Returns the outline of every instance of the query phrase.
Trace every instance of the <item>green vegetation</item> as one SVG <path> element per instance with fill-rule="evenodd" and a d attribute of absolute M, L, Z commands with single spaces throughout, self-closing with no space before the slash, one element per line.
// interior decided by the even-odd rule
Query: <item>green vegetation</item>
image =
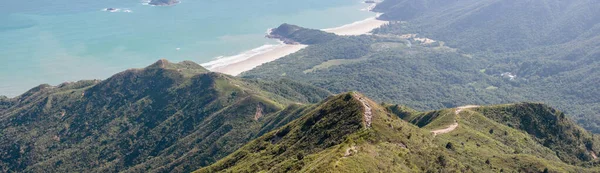
<path fill-rule="evenodd" d="M 374 10 L 386 13 L 380 18 L 392 21 L 400 21 L 376 31 L 376 33 L 411 34 L 417 34 L 421 37 L 425 37 L 443 41 L 451 47 L 459 48 L 464 51 L 473 52 L 488 51 L 492 53 L 504 53 L 525 50 L 542 46 L 560 45 L 567 46 L 579 45 L 576 41 L 592 40 L 598 33 L 596 27 L 600 18 L 596 10 L 600 9 L 600 5 L 586 0 L 573 0 L 568 2 L 557 0 L 504 1 L 488 0 L 458 0 L 454 1 L 432 0 L 387 0 Z"/>
<path fill-rule="evenodd" d="M 346 93 L 326 98 L 330 92 L 289 80 L 271 82 L 255 79 L 242 79 L 217 73 L 212 73 L 190 62 L 175 64 L 162 60 L 146 68 L 128 70 L 103 81 L 93 80 L 62 84 L 58 86 L 41 85 L 15 98 L 1 98 L 6 107 L 0 111 L 0 142 L 2 171 L 43 172 L 91 171 L 125 172 L 164 171 L 185 172 L 200 169 L 196 172 L 457 172 L 598 172 L 596 155 L 600 154 L 600 140 L 568 119 L 565 114 L 543 104 L 525 103 L 484 107 L 460 108 L 421 112 L 406 106 L 377 103 L 356 92 Z M 457 123 L 455 128 L 433 135 L 433 131 L 448 128 Z M 349 39 L 366 39 L 374 37 L 357 37 Z M 416 47 L 423 50 L 429 47 Z"/>
<path fill-rule="evenodd" d="M 346 172 L 369 172 L 376 171 L 379 166 L 395 166 L 387 161 L 396 162 L 397 155 L 407 155 L 408 149 L 401 147 L 408 145 L 415 148 L 425 148 L 434 146 L 420 145 L 411 141 L 419 142 L 430 140 L 430 136 L 423 131 L 403 121 L 388 114 L 380 107 L 372 107 L 373 117 L 372 124 L 368 126 L 364 116 L 366 110 L 360 100 L 364 99 L 368 105 L 377 105 L 373 102 L 356 93 L 345 93 L 328 99 L 298 119 L 251 142 L 226 158 L 209 167 L 204 168 L 196 172 L 329 172 L 342 169 Z M 397 141 L 387 141 L 387 136 L 380 136 L 379 130 L 387 135 L 397 137 Z M 421 158 L 417 160 L 413 162 L 422 163 L 430 162 Z M 404 128 L 405 133 L 398 133 L 398 129 Z M 386 124 L 393 124 L 397 128 L 391 128 Z M 371 143 L 384 142 L 379 145 L 371 145 Z M 392 160 L 376 161 L 383 158 Z M 398 163 L 405 162 L 402 158 Z M 414 140 L 405 140 L 409 138 Z M 414 168 L 418 170 L 422 168 Z"/>
<path fill-rule="evenodd" d="M 283 24 L 278 27 L 272 30 L 267 37 L 279 39 L 289 44 L 293 44 L 297 43 L 310 45 L 311 44 L 316 44 L 326 42 L 331 40 L 335 38 L 335 34 L 325 32 L 320 30 L 303 28 L 295 25 Z"/>
<path fill-rule="evenodd" d="M 4 96 L 0 96 L 0 112 L 4 110 L 5 109 L 9 108 L 12 104 L 12 103 L 8 97 Z"/>
<path fill-rule="evenodd" d="M 485 70 L 486 74 L 491 76 L 510 72 L 518 77 L 513 82 L 516 88 L 508 90 L 513 95 L 523 96 L 517 101 L 543 101 L 568 112 L 584 127 L 597 133 L 600 132 L 599 105 L 600 100 L 595 96 L 600 94 L 597 85 L 600 74 L 595 69 L 598 65 L 598 46 L 600 42 L 598 29 L 600 21 L 600 4 L 585 0 L 562 1 L 558 0 L 503 1 L 485 0 L 481 1 L 469 0 L 447 1 L 433 0 L 387 0 L 376 8 L 376 11 L 385 12 L 381 19 L 405 21 L 391 24 L 375 31 L 375 33 L 400 35 L 411 33 L 436 40 L 442 40 L 449 46 L 473 55 L 474 59 L 482 61 L 474 64 Z M 514 102 L 514 100 L 504 100 L 496 103 Z"/>
<path fill-rule="evenodd" d="M 66 83 L 56 86 L 40 85 L 15 98 L 0 97 L 0 172 L 187 172 L 191 171 L 204 172 L 599 172 L 600 138 L 584 129 L 600 133 L 599 65 L 600 25 L 600 5 L 587 0 L 539 0 L 517 1 L 476 0 L 386 0 L 375 8 L 390 24 L 375 30 L 372 35 L 342 36 L 288 24 L 275 28 L 269 36 L 290 43 L 311 45 L 305 49 L 242 74 L 242 78 L 211 72 L 192 62 L 171 63 L 163 59 L 143 69 L 133 69 L 122 72 L 103 81 L 93 80 Z M 515 102 L 524 103 L 477 107 L 454 107 L 472 104 L 487 105 Z M 522 101 L 541 101 L 549 104 L 531 103 Z M 565 114 L 571 114 L 581 128 Z"/>
<path fill-rule="evenodd" d="M 600 4 L 585 0 L 561 1 L 555 0 L 506 1 L 486 0 L 458 0 L 454 1 L 434 0 L 387 0 L 377 6 L 376 11 L 384 13 L 380 19 L 390 20 L 391 24 L 375 30 L 373 36 L 338 37 L 329 41 L 310 46 L 299 52 L 266 64 L 242 75 L 246 78 L 277 79 L 287 78 L 324 88 L 334 93 L 359 91 L 378 101 L 403 104 L 422 111 L 453 107 L 469 104 L 499 104 L 526 101 L 543 102 L 564 111 L 585 128 L 596 133 L 600 132 L 600 99 L 597 84 L 600 79 L 598 68 L 600 37 L 598 30 L 600 21 Z M 437 42 L 425 44 L 419 39 L 431 38 Z"/>
<path fill-rule="evenodd" d="M 0 172 L 111 172 L 170 171 L 181 172 L 190 171 L 210 164 L 234 151 L 247 142 L 296 118 L 284 112 L 306 107 L 302 104 L 318 102 L 330 94 L 327 91 L 288 80 L 270 82 L 248 79 L 241 79 L 217 73 L 212 73 L 192 62 L 171 63 L 162 60 L 144 69 L 133 69 L 115 75 L 104 81 L 84 81 L 62 84 L 58 86 L 41 85 L 16 98 L 1 98 L 0 105 Z"/>
<path fill-rule="evenodd" d="M 310 46 L 299 52 L 263 65 L 241 75 L 245 78 L 253 78 L 277 80 L 282 78 L 309 83 L 329 90 L 333 93 L 338 93 L 355 90 L 364 93 L 378 101 L 403 104 L 421 110 L 427 110 L 471 104 L 488 104 L 517 101 L 524 98 L 508 94 L 515 89 L 514 82 L 482 73 L 477 64 L 479 60 L 474 60 L 464 56 L 460 53 L 446 47 L 417 45 L 411 47 L 383 46 L 381 45 L 405 45 L 407 40 L 394 36 L 361 36 L 357 37 L 341 37 L 326 43 Z M 498 86 L 499 90 L 487 90 L 490 85 Z"/>
<path fill-rule="evenodd" d="M 393 105 L 379 105 L 357 93 L 346 93 L 330 98 L 306 111 L 300 118 L 249 143 L 234 153 L 214 164 L 195 171 L 199 173 L 210 172 L 543 172 L 544 170 L 552 172 L 596 172 L 600 169 L 590 166 L 599 162 L 589 157 L 599 149 L 598 140 L 590 138 L 591 134 L 583 130 L 565 117 L 562 113 L 544 105 L 527 103 L 475 108 L 466 108 L 456 114 L 456 109 L 449 109 L 430 112 L 417 112 L 403 106 Z M 503 121 L 495 119 L 504 116 L 513 118 L 510 123 L 534 126 L 550 134 L 543 136 L 518 127 L 512 128 Z M 458 128 L 445 134 L 434 136 L 428 131 L 445 127 L 456 120 L 460 125 Z M 575 145 L 569 146 L 545 142 L 559 138 Z M 366 113 L 369 109 L 362 104 L 363 100 L 371 110 L 371 123 L 367 123 Z M 553 118 L 559 125 L 552 123 L 528 124 L 532 122 L 543 122 Z M 407 119 L 417 120 L 415 125 L 398 118 L 403 116 Z M 587 152 L 581 153 L 580 148 Z"/>
<path fill-rule="evenodd" d="M 537 142 L 555 151 L 559 158 L 565 162 L 574 164 L 588 161 L 593 159 L 592 153 L 599 154 L 600 148 L 599 143 L 595 142 L 592 135 L 576 125 L 566 117 L 564 113 L 542 104 L 523 103 L 505 106 L 499 106 L 478 110 L 477 111 L 487 117 L 507 126 L 526 132 L 534 137 Z"/>

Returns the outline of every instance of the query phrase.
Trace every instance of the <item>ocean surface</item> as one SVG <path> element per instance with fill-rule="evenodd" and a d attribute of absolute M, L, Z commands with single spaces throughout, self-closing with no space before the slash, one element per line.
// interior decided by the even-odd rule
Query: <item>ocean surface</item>
<path fill-rule="evenodd" d="M 200 63 L 206 63 L 222 57 L 239 57 L 250 56 L 267 50 L 280 43 L 264 38 L 266 31 L 283 23 L 289 23 L 311 28 L 330 28 L 350 23 L 374 16 L 375 14 L 364 10 L 368 5 L 359 0 L 185 0 L 174 6 L 151 6 L 140 0 L 100 0 L 92 1 L 70 0 L 29 0 L 25 1 L 0 1 L 0 94 L 12 97 L 19 95 L 31 88 L 44 83 L 55 85 L 65 82 L 86 79 L 105 79 L 111 75 L 127 69 L 145 67 L 163 57 L 171 61 L 191 60 Z M 106 11 L 106 8 L 117 8 L 114 12 Z"/>

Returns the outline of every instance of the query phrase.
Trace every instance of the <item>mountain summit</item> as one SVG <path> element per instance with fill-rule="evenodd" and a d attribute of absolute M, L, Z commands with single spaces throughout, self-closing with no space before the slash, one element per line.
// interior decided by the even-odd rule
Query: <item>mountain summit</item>
<path fill-rule="evenodd" d="M 260 131 L 269 131 L 280 126 L 276 122 L 286 123 L 284 115 L 279 111 L 301 109 L 303 104 L 320 101 L 330 94 L 326 91 L 306 85 L 286 80 L 270 82 L 238 78 L 222 74 L 210 72 L 195 63 L 187 61 L 176 63 L 161 60 L 143 69 L 131 69 L 115 75 L 103 81 L 97 80 L 66 83 L 57 86 L 41 85 L 16 98 L 0 98 L 0 172 L 67 172 L 71 171 L 114 172 L 166 171 L 187 172 L 208 165 L 232 152 L 248 141 L 258 136 Z"/>
<path fill-rule="evenodd" d="M 597 162 L 595 156 L 600 148 L 596 139 L 569 120 L 561 112 L 541 104 L 526 103 L 510 105 L 486 106 L 468 106 L 429 112 L 419 112 L 397 105 L 380 105 L 358 93 L 351 92 L 334 96 L 313 107 L 296 120 L 256 139 L 230 155 L 211 166 L 200 169 L 195 173 L 216 172 L 541 172 L 545 171 L 558 172 L 592 172 L 600 170 L 579 166 Z"/>

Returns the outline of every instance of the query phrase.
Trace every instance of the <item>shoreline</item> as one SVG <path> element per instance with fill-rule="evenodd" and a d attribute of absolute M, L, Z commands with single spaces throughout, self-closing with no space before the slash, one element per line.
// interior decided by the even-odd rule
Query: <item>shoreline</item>
<path fill-rule="evenodd" d="M 216 67 L 209 68 L 209 70 L 226 74 L 236 76 L 242 73 L 253 69 L 261 65 L 278 59 L 299 51 L 303 49 L 309 45 L 295 44 L 283 44 L 279 45 L 275 48 L 250 57 L 244 60 L 243 60 L 225 65 Z"/>
<path fill-rule="evenodd" d="M 371 31 L 389 23 L 388 21 L 378 20 L 377 17 L 372 17 L 359 21 L 358 21 L 338 27 L 333 28 L 321 29 L 323 31 L 336 34 L 336 35 L 345 36 L 353 36 L 357 35 L 370 34 Z M 379 14 L 376 15 L 379 16 Z"/>
<path fill-rule="evenodd" d="M 240 54 L 228 57 L 221 57 L 209 62 L 200 64 L 209 70 L 214 72 L 218 72 L 230 75 L 236 76 L 242 73 L 253 69 L 265 63 L 271 62 L 278 59 L 297 52 L 309 46 L 308 45 L 296 44 L 286 44 L 282 42 L 278 45 L 265 45 Z M 378 20 L 377 17 L 381 14 L 376 14 L 376 16 L 365 19 L 341 26 L 332 28 L 320 29 L 323 31 L 342 36 L 353 36 L 357 35 L 370 34 L 371 31 L 384 25 L 390 23 L 387 21 Z M 268 49 L 264 47 L 269 47 Z"/>

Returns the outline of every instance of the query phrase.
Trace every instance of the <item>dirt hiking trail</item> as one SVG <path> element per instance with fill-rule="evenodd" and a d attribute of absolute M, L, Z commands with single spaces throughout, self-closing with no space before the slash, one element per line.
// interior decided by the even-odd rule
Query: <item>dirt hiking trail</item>
<path fill-rule="evenodd" d="M 457 121 L 455 119 L 455 122 L 448 127 L 447 128 L 430 131 L 434 134 L 434 136 L 440 135 L 438 134 L 443 134 L 448 133 L 456 129 L 459 125 Z M 467 105 L 465 106 L 457 107 L 455 111 L 455 115 L 458 116 L 462 111 L 466 109 L 475 108 L 480 107 L 476 105 Z"/>

